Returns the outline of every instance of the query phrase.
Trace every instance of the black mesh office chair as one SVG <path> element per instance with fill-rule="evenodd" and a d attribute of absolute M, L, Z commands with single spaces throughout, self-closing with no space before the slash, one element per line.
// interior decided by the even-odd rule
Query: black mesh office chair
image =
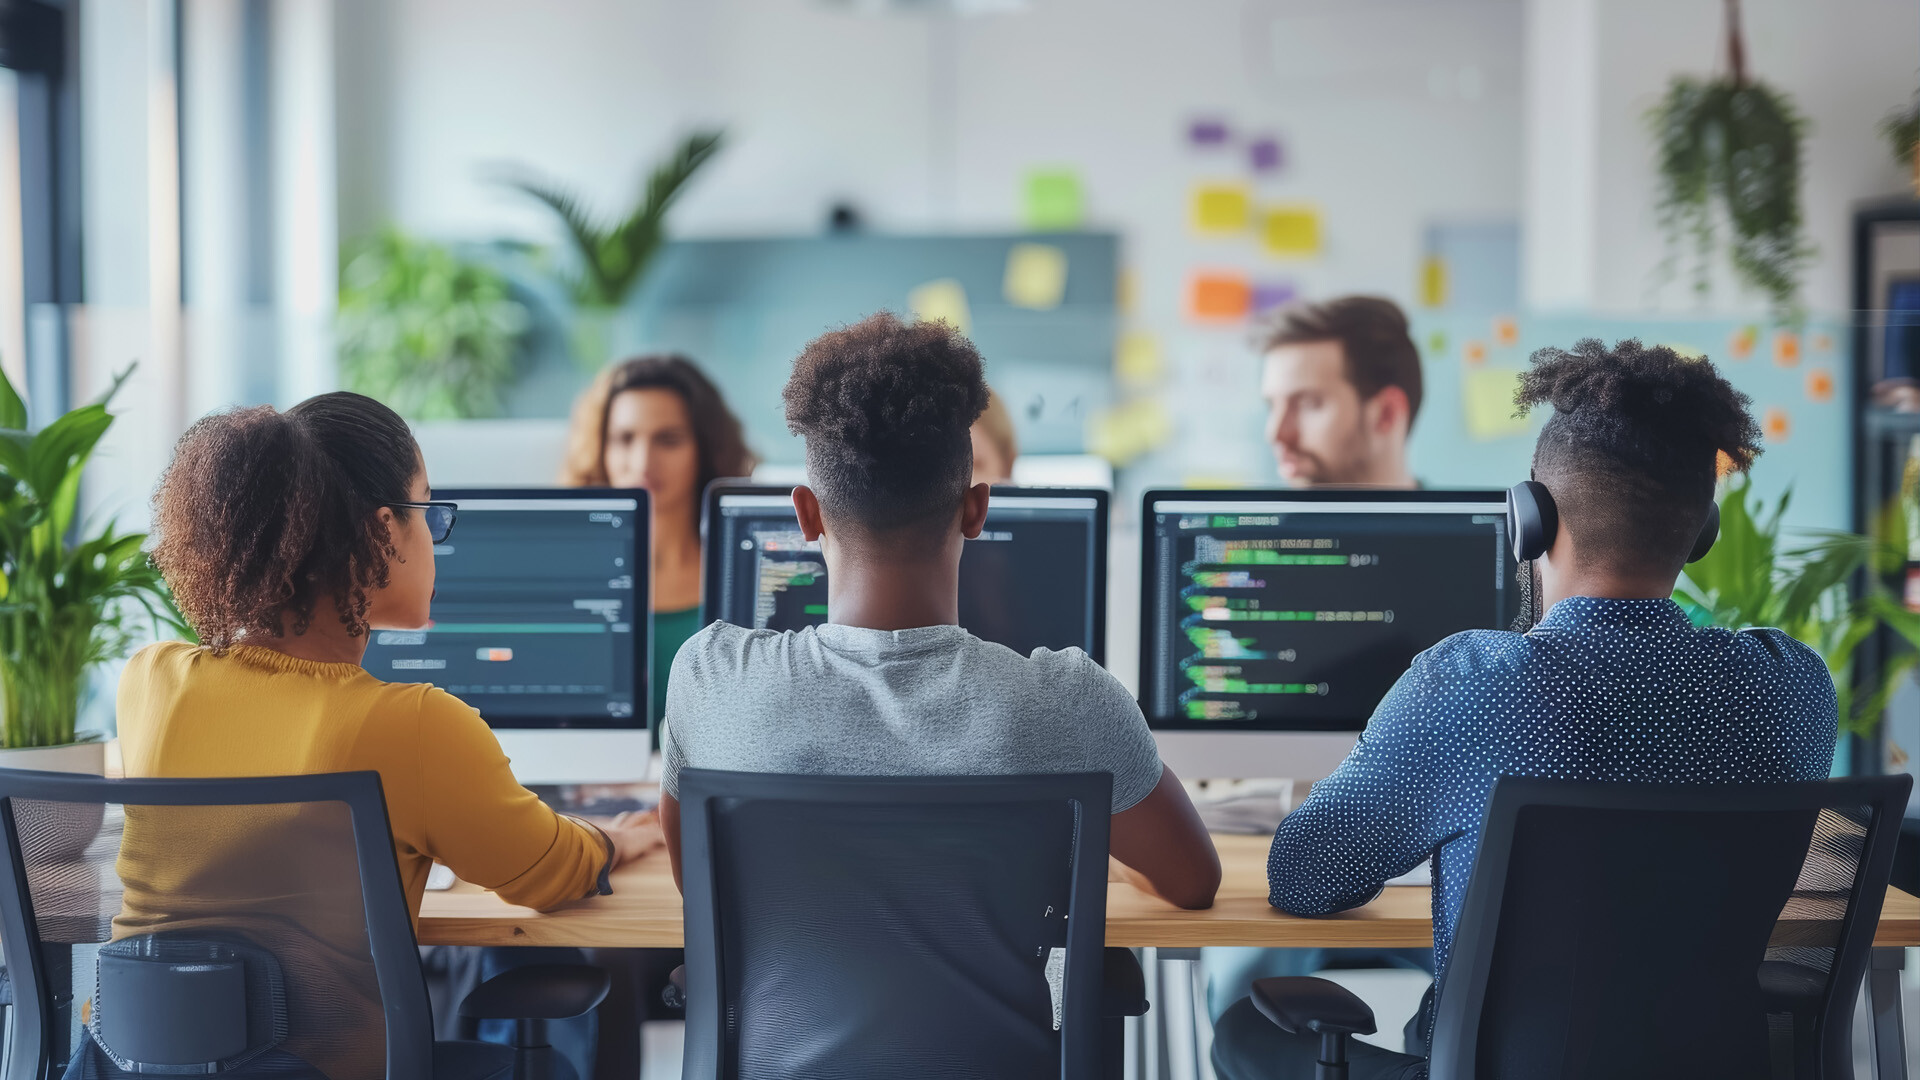
<path fill-rule="evenodd" d="M 1880 914 L 1911 776 L 1791 784 L 1747 785 L 1631 785 L 1502 777 L 1493 790 L 1449 965 L 1436 1000 L 1430 1080 L 1478 1080 L 1485 1077 L 1814 1079 L 1851 1076 L 1851 1016 Z M 1256 981 L 1255 1008 L 1286 1030 L 1321 1034 L 1322 1078 L 1343 1079 L 1346 1038 L 1374 1030 L 1370 1009 L 1344 989 L 1318 978 Z"/>
<path fill-rule="evenodd" d="M 1103 949 L 1111 778 L 1108 774 L 943 778 L 817 777 L 686 770 L 680 773 L 682 863 L 686 914 L 686 1080 L 857 1080 L 919 1076 L 1092 1079 L 1120 1066 L 1119 1017 L 1144 1013 L 1143 982 L 1130 952 Z M 1050 966 L 1064 992 L 1056 1008 L 1049 983 Z"/>
<path fill-rule="evenodd" d="M 383 1076 L 391 1080 L 547 1080 L 555 1058 L 538 1040 L 540 1020 L 568 1018 L 594 1006 L 605 991 L 605 974 L 582 968 L 524 969 L 504 974 L 474 993 L 487 1014 L 523 1018 L 521 1046 L 435 1041 L 411 921 L 399 880 L 379 777 L 374 772 L 219 780 L 115 780 L 65 774 L 0 770 L 0 824 L 9 866 L 0 887 L 0 938 L 13 988 L 15 1014 L 4 1075 L 31 1080 L 189 1074 L 296 1080 Z"/>

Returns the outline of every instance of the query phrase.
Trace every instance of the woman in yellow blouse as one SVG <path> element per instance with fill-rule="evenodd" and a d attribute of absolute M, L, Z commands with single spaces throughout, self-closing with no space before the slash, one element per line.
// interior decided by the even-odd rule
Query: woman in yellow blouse
<path fill-rule="evenodd" d="M 545 908 L 606 890 L 606 872 L 658 844 L 658 826 L 617 820 L 603 829 L 558 815 L 516 782 L 493 734 L 473 708 L 431 685 L 384 683 L 360 667 L 370 629 L 425 627 L 434 590 L 433 548 L 454 524 L 450 506 L 431 506 L 425 464 L 405 423 L 387 407 L 357 394 L 335 393 L 312 398 L 284 412 L 260 406 L 210 415 L 183 436 L 155 496 L 155 561 L 203 645 L 169 642 L 148 647 L 130 661 L 119 686 L 117 727 L 129 777 L 229 777 L 371 770 L 381 775 L 403 887 L 416 916 L 432 861 L 516 904 Z M 260 900 L 235 898 L 224 908 L 181 884 L 218 878 L 217 865 L 233 855 L 216 842 L 159 843 L 130 818 L 120 866 L 126 889 L 119 935 L 245 923 Z M 381 1075 L 380 1056 L 341 1046 L 299 1046 L 299 998 L 293 998 L 291 1050 L 334 1059 L 314 1062 L 338 1080 Z M 324 957 L 355 952 L 313 941 L 319 977 L 339 980 L 325 1007 L 333 1011 L 365 995 L 346 962 L 329 965 Z M 376 1050 L 381 1026 L 377 1014 L 366 1018 Z"/>

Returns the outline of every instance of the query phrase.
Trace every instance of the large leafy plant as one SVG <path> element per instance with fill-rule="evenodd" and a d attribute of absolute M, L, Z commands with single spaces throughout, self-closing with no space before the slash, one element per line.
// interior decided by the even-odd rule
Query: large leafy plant
<path fill-rule="evenodd" d="M 76 722 L 87 675 L 95 664 L 126 655 L 137 639 L 132 623 L 143 610 L 149 627 L 166 626 L 186 632 L 162 580 L 144 552 L 145 533 L 120 533 L 111 522 L 94 531 L 75 526 L 83 467 L 113 420 L 106 407 L 127 377 L 123 372 L 103 398 L 64 414 L 38 432 L 28 433 L 26 408 L 9 380 L 0 372 L 0 710 L 0 747 L 13 748 L 58 746 L 76 742 Z"/>
<path fill-rule="evenodd" d="M 691 134 L 649 175 L 639 202 L 619 219 L 609 222 L 587 208 L 577 193 L 547 181 L 524 176 L 507 178 L 503 182 L 541 202 L 562 221 L 576 258 L 577 270 L 565 281 L 576 304 L 584 308 L 612 309 L 624 303 L 643 277 L 665 239 L 664 221 L 667 210 L 685 185 L 720 148 L 723 135 L 718 130 Z"/>
<path fill-rule="evenodd" d="M 1722 213 L 1731 234 L 1726 253 L 1738 279 L 1766 294 L 1780 318 L 1796 318 L 1800 276 L 1814 250 L 1803 241 L 1800 199 L 1804 121 L 1784 94 L 1747 74 L 1739 20 L 1739 0 L 1727 0 L 1728 74 L 1710 79 L 1675 75 L 1663 99 L 1647 115 L 1658 146 L 1658 213 L 1671 253 L 1662 271 L 1671 275 L 1678 251 L 1690 241 L 1694 252 L 1694 286 L 1702 294 L 1709 286 L 1708 264 L 1717 242 L 1717 219 Z"/>
<path fill-rule="evenodd" d="M 390 227 L 349 249 L 342 265 L 338 305 L 338 357 L 346 387 L 381 400 L 406 417 L 428 420 L 495 416 L 500 410 L 503 392 L 517 375 L 518 341 L 527 324 L 525 309 L 511 299 L 505 278 L 485 266 L 460 258 L 444 246 L 414 239 Z"/>
<path fill-rule="evenodd" d="M 1859 651 L 1883 627 L 1920 648 L 1920 615 L 1910 612 L 1884 581 L 1905 568 L 1914 502 L 1911 491 L 1878 514 L 1871 536 L 1837 531 L 1812 531 L 1798 545 L 1782 539 L 1782 520 L 1792 498 L 1788 490 L 1769 508 L 1752 493 L 1750 480 L 1731 477 L 1720 501 L 1721 528 L 1719 541 L 1705 558 L 1687 568 L 1674 596 L 1697 624 L 1737 628 L 1774 626 L 1815 649 L 1824 659 L 1837 687 L 1841 727 L 1855 734 L 1873 731 L 1899 683 L 1913 668 L 1920 654 L 1908 649 L 1881 660 L 1875 678 L 1866 686 L 1855 686 Z"/>

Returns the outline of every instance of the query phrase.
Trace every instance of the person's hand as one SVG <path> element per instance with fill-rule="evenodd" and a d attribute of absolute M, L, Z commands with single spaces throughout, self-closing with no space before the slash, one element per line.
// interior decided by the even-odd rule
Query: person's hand
<path fill-rule="evenodd" d="M 640 858 L 666 845 L 657 810 L 623 812 L 601 826 L 614 845 L 616 867 Z"/>

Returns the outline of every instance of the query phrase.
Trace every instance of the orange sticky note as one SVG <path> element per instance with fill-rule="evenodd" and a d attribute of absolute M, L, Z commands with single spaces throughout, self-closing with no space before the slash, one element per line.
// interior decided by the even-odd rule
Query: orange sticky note
<path fill-rule="evenodd" d="M 1732 358 L 1737 361 L 1744 361 L 1751 358 L 1758 341 L 1758 329 L 1750 324 L 1734 332 L 1729 341 L 1729 351 Z"/>
<path fill-rule="evenodd" d="M 1787 440 L 1791 433 L 1791 423 L 1789 415 L 1785 409 L 1777 406 L 1768 408 L 1764 413 L 1763 428 L 1765 436 L 1769 442 L 1779 443 Z"/>
<path fill-rule="evenodd" d="M 1825 403 L 1831 401 L 1834 395 L 1834 378 L 1829 370 L 1822 368 L 1814 368 L 1807 373 L 1805 383 L 1806 394 L 1811 401 L 1818 403 Z"/>
<path fill-rule="evenodd" d="M 1463 347 L 1463 358 L 1468 365 L 1476 366 L 1485 362 L 1487 355 L 1487 346 L 1483 341 L 1473 340 L 1465 343 Z"/>
<path fill-rule="evenodd" d="M 1502 316 L 1493 321 L 1493 337 L 1496 344 L 1503 347 L 1509 347 L 1518 343 L 1519 335 L 1517 320 L 1510 316 Z"/>
<path fill-rule="evenodd" d="M 1220 272 L 1201 272 L 1194 275 L 1189 286 L 1188 304 L 1190 317 L 1203 321 L 1222 321 L 1243 319 L 1250 311 L 1252 299 L 1252 289 L 1247 279 L 1242 275 Z"/>
<path fill-rule="evenodd" d="M 1774 362 L 1780 367 L 1790 367 L 1798 365 L 1801 359 L 1801 341 L 1798 333 L 1784 329 L 1776 330 L 1773 336 L 1772 349 Z"/>

